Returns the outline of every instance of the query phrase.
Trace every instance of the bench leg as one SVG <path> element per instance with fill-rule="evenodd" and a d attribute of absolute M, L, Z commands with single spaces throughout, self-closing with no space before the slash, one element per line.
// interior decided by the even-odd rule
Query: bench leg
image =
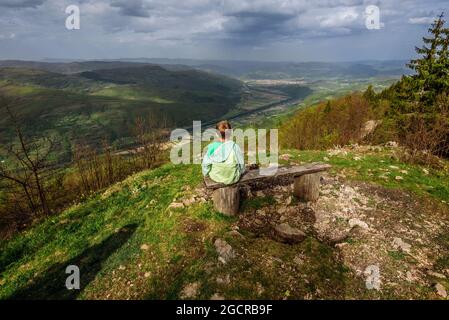
<path fill-rule="evenodd" d="M 305 201 L 305 202 L 318 200 L 319 196 L 320 180 L 320 173 L 315 173 L 299 176 L 294 179 L 294 195 L 301 201 Z"/>
<path fill-rule="evenodd" d="M 218 189 L 214 191 L 212 196 L 215 210 L 229 216 L 233 216 L 237 214 L 239 209 L 240 203 L 240 197 L 239 188 L 236 186 L 232 186 L 230 187 L 226 187 Z"/>

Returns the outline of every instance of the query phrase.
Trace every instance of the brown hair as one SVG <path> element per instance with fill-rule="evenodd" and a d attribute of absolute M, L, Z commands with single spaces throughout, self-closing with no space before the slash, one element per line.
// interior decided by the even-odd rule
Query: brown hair
<path fill-rule="evenodd" d="M 226 136 L 226 130 L 232 129 L 231 125 L 227 120 L 223 120 L 216 124 L 216 128 L 219 132 L 223 140 Z"/>

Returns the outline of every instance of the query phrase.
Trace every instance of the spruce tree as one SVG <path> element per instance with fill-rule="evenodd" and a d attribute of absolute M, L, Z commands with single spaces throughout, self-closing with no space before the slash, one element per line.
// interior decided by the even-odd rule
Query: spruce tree
<path fill-rule="evenodd" d="M 428 107 L 434 103 L 437 95 L 445 91 L 449 90 L 448 65 L 448 39 L 449 29 L 444 28 L 443 12 L 434 22 L 429 29 L 430 37 L 423 37 L 424 45 L 420 48 L 416 46 L 415 50 L 421 57 L 412 61 L 407 65 L 417 73 L 413 77 L 413 90 L 420 102 L 424 103 L 424 107 Z"/>

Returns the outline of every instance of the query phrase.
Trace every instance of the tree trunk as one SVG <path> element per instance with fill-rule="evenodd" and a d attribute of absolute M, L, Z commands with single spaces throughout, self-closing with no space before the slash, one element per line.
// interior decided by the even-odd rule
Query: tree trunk
<path fill-rule="evenodd" d="M 214 206 L 215 210 L 229 216 L 233 216 L 237 214 L 239 209 L 240 201 L 240 196 L 239 189 L 236 185 L 231 187 L 227 187 L 216 189 L 213 193 L 213 198 Z"/>
<path fill-rule="evenodd" d="M 294 195 L 299 198 L 299 200 L 307 202 L 310 201 L 315 201 L 319 198 L 320 178 L 320 173 L 315 173 L 299 176 L 294 179 Z"/>
<path fill-rule="evenodd" d="M 34 171 L 35 181 L 38 193 L 42 208 L 43 212 L 46 216 L 49 216 L 50 215 L 50 211 L 46 198 L 45 192 L 41 184 L 41 182 L 38 174 L 36 170 Z"/>

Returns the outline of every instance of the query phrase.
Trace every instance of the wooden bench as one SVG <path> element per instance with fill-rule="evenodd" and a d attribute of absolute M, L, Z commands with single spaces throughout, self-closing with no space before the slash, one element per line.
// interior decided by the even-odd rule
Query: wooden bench
<path fill-rule="evenodd" d="M 259 175 L 259 169 L 251 170 L 245 173 L 238 182 L 232 185 L 226 185 L 212 181 L 209 177 L 205 177 L 204 182 L 207 189 L 213 190 L 213 199 L 215 210 L 227 215 L 233 215 L 237 214 L 240 206 L 240 186 L 247 185 L 256 182 L 274 182 L 278 179 L 283 178 L 293 178 L 294 189 L 294 195 L 302 201 L 315 201 L 319 198 L 320 172 L 328 170 L 331 166 L 327 164 L 317 163 L 312 163 L 301 166 L 287 166 L 279 167 L 274 175 L 268 176 Z"/>

